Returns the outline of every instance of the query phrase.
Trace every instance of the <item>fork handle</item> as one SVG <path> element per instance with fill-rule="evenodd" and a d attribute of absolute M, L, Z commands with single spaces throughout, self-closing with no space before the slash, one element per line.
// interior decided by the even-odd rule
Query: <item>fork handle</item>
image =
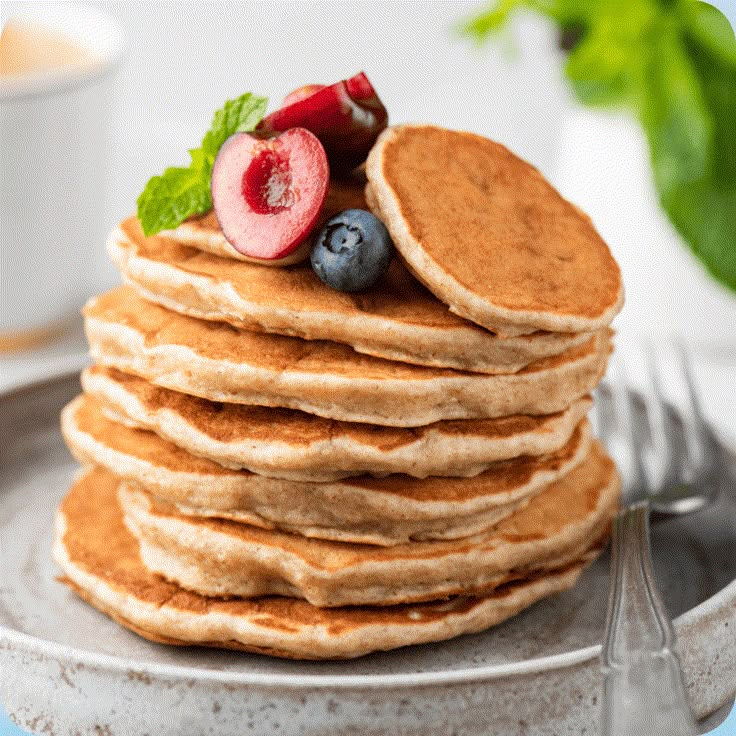
<path fill-rule="evenodd" d="M 602 666 L 604 678 L 602 736 L 693 736 L 697 733 L 694 718 L 688 702 L 679 661 L 675 649 L 675 634 L 653 580 L 649 534 L 649 507 L 646 501 L 629 506 L 618 513 L 613 526 L 612 560 L 606 633 L 602 654 Z"/>

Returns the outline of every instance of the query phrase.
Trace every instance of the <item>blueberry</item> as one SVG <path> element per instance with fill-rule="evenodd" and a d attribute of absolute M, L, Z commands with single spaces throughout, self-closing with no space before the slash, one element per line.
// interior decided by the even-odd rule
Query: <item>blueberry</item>
<path fill-rule="evenodd" d="M 358 209 L 348 209 L 330 219 L 319 234 L 311 253 L 311 263 L 315 272 L 324 283 L 337 290 L 348 292 L 361 291 L 373 285 L 388 269 L 393 253 L 393 244 L 386 228 L 381 221 L 369 212 Z"/>

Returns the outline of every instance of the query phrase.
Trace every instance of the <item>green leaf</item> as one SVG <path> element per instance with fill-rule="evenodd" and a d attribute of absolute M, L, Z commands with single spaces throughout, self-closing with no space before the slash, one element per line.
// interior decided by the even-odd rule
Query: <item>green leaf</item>
<path fill-rule="evenodd" d="M 722 189 L 714 186 L 712 181 L 706 178 L 692 185 L 676 188 L 663 197 L 662 202 L 668 215 L 673 223 L 690 245 L 694 253 L 713 276 L 725 285 L 736 291 L 736 188 Z"/>
<path fill-rule="evenodd" d="M 191 162 L 189 168 L 168 168 L 162 175 L 151 178 L 137 201 L 137 212 L 145 235 L 154 235 L 162 230 L 175 228 L 190 216 L 203 213 L 212 208 L 210 185 L 213 163 L 222 145 L 233 133 L 253 131 L 265 115 L 267 104 L 266 98 L 246 93 L 235 99 L 227 101 L 214 115 L 211 126 L 205 135 L 200 148 L 190 149 Z"/>
<path fill-rule="evenodd" d="M 688 35 L 695 37 L 699 43 L 703 44 L 725 61 L 736 62 L 736 39 L 734 31 L 725 15 L 712 5 L 706 2 L 693 3 L 685 0 L 681 0 L 679 8 Z"/>
<path fill-rule="evenodd" d="M 646 41 L 647 52 L 642 64 L 639 106 L 639 115 L 648 138 L 655 179 L 660 195 L 664 196 L 675 187 L 691 184 L 704 176 L 708 164 L 713 132 L 711 118 L 704 99 L 702 85 L 692 59 L 687 52 L 677 25 L 670 19 L 662 22 L 653 29 Z"/>
<path fill-rule="evenodd" d="M 630 93 L 630 71 L 635 55 L 640 52 L 634 44 L 615 43 L 607 36 L 595 29 L 588 33 L 569 55 L 565 70 L 566 74 L 572 83 L 577 97 L 584 104 L 593 106 L 619 104 L 626 101 Z"/>
<path fill-rule="evenodd" d="M 202 171 L 189 168 L 169 168 L 160 176 L 152 177 L 137 200 L 137 212 L 145 235 L 152 235 L 166 229 L 175 228 L 189 216 L 207 211 L 212 207 L 209 179 Z"/>
<path fill-rule="evenodd" d="M 652 0 L 639 0 L 635 4 L 625 0 L 605 0 L 587 19 L 589 26 L 581 41 L 570 54 L 564 71 L 572 83 L 578 99 L 584 104 L 593 106 L 630 104 L 637 96 L 639 79 L 636 72 L 645 49 L 641 38 L 656 21 L 658 9 Z M 590 13 L 596 3 L 587 6 Z"/>
<path fill-rule="evenodd" d="M 732 38 L 727 45 L 714 45 L 708 42 L 704 42 L 699 34 L 685 32 L 685 44 L 697 75 L 700 80 L 704 101 L 712 121 L 713 131 L 711 176 L 718 186 L 728 188 L 736 188 L 736 39 Z"/>
<path fill-rule="evenodd" d="M 736 41 L 721 35 L 721 43 L 714 43 L 696 30 L 691 28 L 684 34 L 686 47 L 699 81 L 703 99 L 712 129 L 712 136 L 705 170 L 696 182 L 684 182 L 662 193 L 662 203 L 669 217 L 690 245 L 693 251 L 715 277 L 736 292 Z"/>
<path fill-rule="evenodd" d="M 489 4 L 486 9 L 462 24 L 460 28 L 461 33 L 469 36 L 479 42 L 500 31 L 510 18 L 517 10 L 524 9 L 531 10 L 548 17 L 562 25 L 583 21 L 589 14 L 592 7 L 606 0 L 498 0 Z"/>
<path fill-rule="evenodd" d="M 506 23 L 512 13 L 519 8 L 528 5 L 524 0 L 501 0 L 501 2 L 494 4 L 486 11 L 477 15 L 469 20 L 463 23 L 460 28 L 461 33 L 471 36 L 478 42 L 482 41 L 488 36 L 500 30 Z"/>
<path fill-rule="evenodd" d="M 196 170 L 205 170 L 207 167 L 207 159 L 205 154 L 202 148 L 195 149 L 190 149 L 189 154 L 190 152 L 191 161 L 190 168 Z"/>

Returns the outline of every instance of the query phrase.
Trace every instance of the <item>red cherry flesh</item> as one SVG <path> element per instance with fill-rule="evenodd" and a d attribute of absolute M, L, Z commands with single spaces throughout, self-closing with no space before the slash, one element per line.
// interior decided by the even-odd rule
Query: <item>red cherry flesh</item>
<path fill-rule="evenodd" d="M 224 236 L 236 250 L 247 257 L 266 260 L 282 259 L 297 249 L 313 229 L 321 213 L 329 185 L 329 164 L 323 146 L 314 134 L 302 128 L 293 128 L 274 138 L 262 139 L 246 133 L 236 133 L 223 144 L 214 163 L 211 184 L 214 209 Z"/>

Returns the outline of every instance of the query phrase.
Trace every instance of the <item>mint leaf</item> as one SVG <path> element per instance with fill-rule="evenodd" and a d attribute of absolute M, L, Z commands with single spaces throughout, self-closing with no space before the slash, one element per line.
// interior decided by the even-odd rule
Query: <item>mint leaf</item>
<path fill-rule="evenodd" d="M 137 213 L 146 236 L 155 234 L 163 230 L 175 228 L 191 215 L 205 212 L 212 207 L 209 178 L 200 170 L 189 168 L 169 168 L 160 176 L 155 176 L 150 179 L 137 201 Z"/>
<path fill-rule="evenodd" d="M 690 3 L 682 3 L 681 7 L 683 11 L 683 20 L 687 28 L 687 36 L 695 36 L 698 41 L 711 49 L 716 55 L 720 56 L 725 60 L 736 62 L 736 48 L 734 31 L 725 15 L 718 9 L 706 2 L 698 2 L 694 6 Z"/>
<path fill-rule="evenodd" d="M 655 179 L 661 197 L 676 187 L 690 184 L 703 177 L 709 159 L 712 136 L 712 121 L 704 99 L 702 85 L 691 57 L 687 52 L 675 22 L 664 20 L 648 39 L 640 84 L 639 116 L 648 138 Z"/>
<path fill-rule="evenodd" d="M 473 37 L 478 42 L 484 40 L 487 36 L 500 30 L 506 23 L 513 12 L 528 4 L 523 0 L 503 0 L 487 11 L 467 21 L 460 26 L 460 31 Z"/>
<path fill-rule="evenodd" d="M 609 36 L 594 29 L 585 36 L 569 55 L 565 72 L 572 83 L 577 97 L 583 103 L 589 105 L 601 105 L 616 104 L 626 100 L 630 87 L 630 70 L 638 51 L 637 47 L 629 43 L 621 42 L 613 42 Z"/>
<path fill-rule="evenodd" d="M 267 98 L 246 93 L 235 99 L 227 101 L 214 115 L 211 126 L 205 135 L 200 148 L 189 150 L 191 161 L 189 168 L 167 168 L 162 175 L 151 177 L 137 201 L 137 212 L 145 235 L 153 235 L 163 230 L 175 228 L 190 216 L 207 212 L 212 206 L 210 186 L 212 167 L 222 145 L 233 133 L 253 131 L 266 113 Z"/>
<path fill-rule="evenodd" d="M 685 181 L 662 193 L 662 203 L 669 217 L 690 245 L 693 251 L 713 276 L 736 292 L 736 41 L 732 35 L 724 34 L 722 25 L 718 40 L 715 44 L 712 38 L 703 37 L 699 29 L 688 29 L 685 34 L 685 43 L 700 84 L 704 104 L 712 126 L 712 135 L 705 168 L 698 180 L 690 183 Z"/>
<path fill-rule="evenodd" d="M 723 189 L 713 186 L 712 179 L 705 178 L 692 185 L 675 189 L 664 196 L 662 202 L 665 209 L 672 222 L 690 245 L 694 253 L 710 273 L 723 284 L 736 291 L 736 189 Z"/>

